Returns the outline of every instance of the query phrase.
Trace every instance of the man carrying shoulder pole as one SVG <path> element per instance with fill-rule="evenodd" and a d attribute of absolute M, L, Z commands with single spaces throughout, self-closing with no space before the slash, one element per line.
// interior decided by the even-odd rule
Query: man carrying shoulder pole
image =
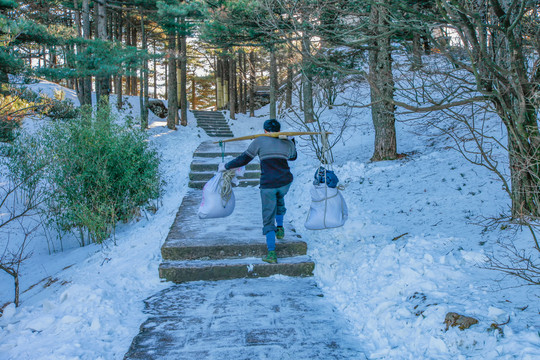
<path fill-rule="evenodd" d="M 228 170 L 246 165 L 258 155 L 261 169 L 260 186 L 260 192 L 262 204 L 263 234 L 266 238 L 268 254 L 261 259 L 269 263 L 277 263 L 277 258 L 275 250 L 275 240 L 284 238 L 284 230 L 283 223 L 286 210 L 284 198 L 288 191 L 293 180 L 293 176 L 287 162 L 296 160 L 297 154 L 294 139 L 290 140 L 285 136 L 276 137 L 262 136 L 254 139 L 246 151 L 234 159 L 225 164 L 219 164 L 218 171 Z M 273 118 L 264 122 L 264 129 L 265 133 L 281 131 L 281 124 Z"/>

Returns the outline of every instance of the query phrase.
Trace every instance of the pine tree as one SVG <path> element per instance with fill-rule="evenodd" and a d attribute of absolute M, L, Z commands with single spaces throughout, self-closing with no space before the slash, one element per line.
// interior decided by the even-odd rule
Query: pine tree
<path fill-rule="evenodd" d="M 275 59 L 275 45 L 283 41 L 275 34 L 264 29 L 259 24 L 261 14 L 259 3 L 255 1 L 243 0 L 227 0 L 212 4 L 204 8 L 204 13 L 208 20 L 201 25 L 200 32 L 201 40 L 223 49 L 229 58 L 227 70 L 229 77 L 227 77 L 229 86 L 227 99 L 229 104 L 230 115 L 233 119 L 236 111 L 242 107 L 236 105 L 243 100 L 236 95 L 242 93 L 237 88 L 243 84 L 237 80 L 239 68 L 236 64 L 241 62 L 239 49 L 243 47 L 256 47 L 263 48 L 269 52 L 270 72 L 270 117 L 277 117 L 277 105 L 278 71 Z M 250 101 L 250 110 L 252 107 L 253 91 L 254 83 L 250 81 L 249 97 Z M 250 61 L 250 66 L 254 67 L 254 63 Z M 224 72 L 219 72 L 223 79 Z M 252 109 L 249 113 L 253 114 Z"/>

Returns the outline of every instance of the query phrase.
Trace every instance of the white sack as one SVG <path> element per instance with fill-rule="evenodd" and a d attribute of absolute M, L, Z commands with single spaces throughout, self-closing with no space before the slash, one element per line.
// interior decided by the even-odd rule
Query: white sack
<path fill-rule="evenodd" d="M 305 228 L 311 230 L 318 230 L 343 226 L 348 217 L 348 210 L 343 196 L 337 188 L 330 188 L 325 184 L 313 185 L 310 191 L 311 193 L 312 201 L 307 219 L 305 223 Z"/>
<path fill-rule="evenodd" d="M 234 192 L 231 191 L 230 197 L 227 201 L 221 198 L 221 186 L 223 181 L 222 177 L 223 173 L 218 171 L 205 185 L 203 188 L 202 200 L 198 211 L 198 215 L 200 219 L 227 217 L 234 211 L 235 201 Z"/>

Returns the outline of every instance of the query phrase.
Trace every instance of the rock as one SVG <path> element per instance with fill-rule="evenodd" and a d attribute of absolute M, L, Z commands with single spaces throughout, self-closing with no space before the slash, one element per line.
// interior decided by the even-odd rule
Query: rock
<path fill-rule="evenodd" d="M 150 100 L 149 103 L 149 108 L 154 114 L 160 118 L 166 118 L 168 114 L 168 110 L 163 101 L 159 100 Z"/>
<path fill-rule="evenodd" d="M 446 325 L 446 330 L 450 329 L 448 328 L 458 326 L 460 330 L 468 329 L 471 326 L 478 323 L 478 320 L 474 318 L 466 316 L 461 315 L 453 312 L 450 312 L 446 314 L 444 322 Z"/>

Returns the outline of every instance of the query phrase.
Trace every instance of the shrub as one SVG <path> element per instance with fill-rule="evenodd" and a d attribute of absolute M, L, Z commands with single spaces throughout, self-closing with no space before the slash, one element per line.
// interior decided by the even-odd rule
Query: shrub
<path fill-rule="evenodd" d="M 78 116 L 78 108 L 75 107 L 72 101 L 68 100 L 64 100 L 52 99 L 47 107 L 45 107 L 42 113 L 47 116 L 54 120 L 64 120 L 73 119 Z"/>
<path fill-rule="evenodd" d="M 45 173 L 49 195 L 46 207 L 49 219 L 64 231 L 78 231 L 83 246 L 87 237 L 93 242 L 101 242 L 109 236 L 119 220 L 128 221 L 138 213 L 139 208 L 160 195 L 161 185 L 159 170 L 159 159 L 157 151 L 151 147 L 144 132 L 139 129 L 119 126 L 109 107 L 104 106 L 94 113 L 90 107 L 81 108 L 80 115 L 73 120 L 53 122 L 34 137 L 40 137 L 38 141 L 17 141 L 13 147 L 26 150 L 13 151 L 13 163 L 23 172 L 27 172 L 23 154 L 29 154 L 28 144 L 38 144 L 41 148 L 35 153 L 46 154 L 48 163 Z"/>
<path fill-rule="evenodd" d="M 4 94 L 0 94 L 0 141 L 4 142 L 13 141 L 14 137 L 14 131 L 20 127 L 23 118 L 30 112 L 31 104 L 15 95 Z"/>
<path fill-rule="evenodd" d="M 53 100 L 44 94 L 37 93 L 25 88 L 15 88 L 4 85 L 0 87 L 0 141 L 5 142 L 10 142 L 14 140 L 15 136 L 15 130 L 20 127 L 24 117 L 35 114 L 48 116 L 52 119 L 56 120 L 63 119 L 75 119 L 78 115 L 78 110 L 70 100 L 65 100 L 65 94 L 62 90 L 55 92 Z"/>
<path fill-rule="evenodd" d="M 7 116 L 0 115 L 0 142 L 6 142 L 13 141 L 14 137 L 14 131 L 20 127 L 20 122 L 19 118 Z"/>

